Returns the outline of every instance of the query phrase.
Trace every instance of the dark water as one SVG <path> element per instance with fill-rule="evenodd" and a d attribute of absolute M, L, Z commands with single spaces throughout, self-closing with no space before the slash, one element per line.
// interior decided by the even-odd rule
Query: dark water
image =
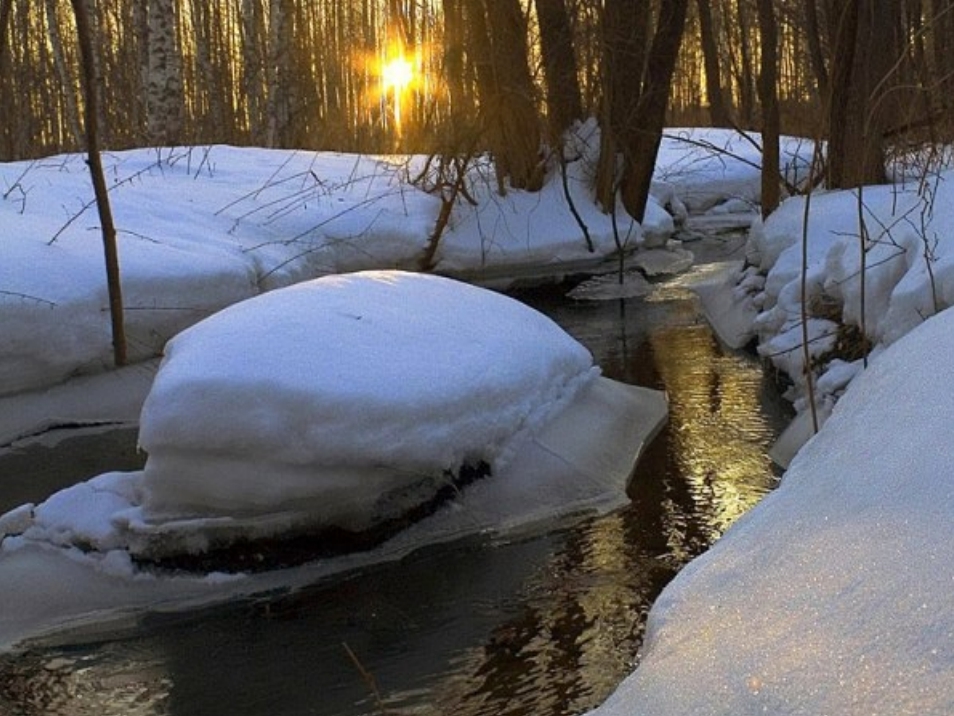
<path fill-rule="evenodd" d="M 667 390 L 670 400 L 670 423 L 647 453 L 630 487 L 631 506 L 556 533 L 501 546 L 467 542 L 423 551 L 407 559 L 309 590 L 183 614 L 150 616 L 128 631 L 94 643 L 37 649 L 0 660 L 0 716 L 38 715 L 83 716 L 201 716 L 379 714 L 543 716 L 580 713 L 600 703 L 634 667 L 644 619 L 653 599 L 684 563 L 702 551 L 775 484 L 773 469 L 765 453 L 789 416 L 753 358 L 724 351 L 707 327 L 691 294 L 671 284 L 644 299 L 589 304 L 569 302 L 552 288 L 520 296 L 548 313 L 589 348 L 609 377 Z"/>

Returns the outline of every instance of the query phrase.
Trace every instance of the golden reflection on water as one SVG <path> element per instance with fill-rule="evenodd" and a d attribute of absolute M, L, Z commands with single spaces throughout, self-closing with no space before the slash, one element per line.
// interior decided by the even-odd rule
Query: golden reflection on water
<path fill-rule="evenodd" d="M 726 355 L 706 326 L 658 330 L 649 339 L 655 362 L 670 398 L 670 455 L 692 496 L 695 516 L 710 542 L 715 540 L 737 519 L 757 503 L 774 484 L 772 465 L 767 453 L 775 432 L 759 419 L 763 388 L 763 376 L 758 367 L 733 355 Z"/>

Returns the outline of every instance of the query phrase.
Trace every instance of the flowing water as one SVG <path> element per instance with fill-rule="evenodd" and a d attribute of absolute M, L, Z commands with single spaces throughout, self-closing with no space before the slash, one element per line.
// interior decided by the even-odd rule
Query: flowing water
<path fill-rule="evenodd" d="M 659 285 L 648 298 L 596 303 L 573 303 L 554 288 L 523 293 L 519 297 L 547 313 L 588 347 L 609 377 L 667 390 L 670 401 L 670 422 L 645 455 L 631 484 L 629 507 L 560 531 L 508 544 L 465 542 L 424 550 L 407 559 L 291 594 L 244 601 L 195 612 L 147 616 L 120 633 L 88 643 L 43 647 L 0 659 L 0 716 L 259 716 L 390 714 L 477 716 L 577 714 L 599 704 L 634 667 L 645 617 L 657 593 L 689 559 L 706 549 L 736 519 L 775 485 L 776 476 L 766 452 L 789 416 L 754 357 L 723 350 L 702 317 L 694 297 L 676 281 Z M 0 508 L 42 496 L 28 493 L 90 476 L 57 462 L 57 449 L 19 457 L 38 473 L 32 483 L 0 483 Z M 61 454 L 87 454 L 101 443 L 100 469 L 127 467 L 135 460 L 133 432 L 81 437 L 60 447 Z"/>

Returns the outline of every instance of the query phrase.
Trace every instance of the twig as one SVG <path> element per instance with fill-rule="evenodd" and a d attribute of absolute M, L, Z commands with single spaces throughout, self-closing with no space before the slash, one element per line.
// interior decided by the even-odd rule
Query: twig
<path fill-rule="evenodd" d="M 383 716 L 385 716 L 389 713 L 385 706 L 373 675 L 367 671 L 353 651 L 346 642 L 342 642 L 342 646 L 360 675 L 367 685 L 374 699 L 376 707 Z"/>

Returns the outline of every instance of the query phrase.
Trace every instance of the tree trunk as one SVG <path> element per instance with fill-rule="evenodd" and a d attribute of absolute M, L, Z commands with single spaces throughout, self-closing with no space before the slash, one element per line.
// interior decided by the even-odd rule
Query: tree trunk
<path fill-rule="evenodd" d="M 75 18 L 81 54 L 86 103 L 85 123 L 88 162 L 101 225 L 104 248 L 111 321 L 114 362 L 117 367 L 127 364 L 127 358 L 123 308 L 116 234 L 109 202 L 108 190 L 100 157 L 98 114 L 98 82 L 88 10 L 86 4 L 88 0 L 71 0 Z"/>
<path fill-rule="evenodd" d="M 748 15 L 747 0 L 737 0 L 736 7 L 739 26 L 739 49 L 741 61 L 740 78 L 740 100 L 741 124 L 746 127 L 750 127 L 753 123 L 754 111 L 754 73 L 752 59 L 752 50 L 748 35 L 751 25 Z"/>
<path fill-rule="evenodd" d="M 647 0 L 606 0 L 602 20 L 603 55 L 602 60 L 602 79 L 601 136 L 600 157 L 596 179 L 596 198 L 605 211 L 613 210 L 618 181 L 617 154 L 620 149 L 633 141 L 634 130 L 638 128 L 636 113 L 642 91 L 642 84 L 647 52 L 651 6 Z"/>
<path fill-rule="evenodd" d="M 638 221 L 642 222 L 649 195 L 653 173 L 664 126 L 672 79 L 681 44 L 689 0 L 662 0 L 655 32 L 647 61 L 642 90 L 634 119 L 633 131 L 629 133 L 623 147 L 624 167 L 621 190 L 623 203 L 628 213 Z"/>
<path fill-rule="evenodd" d="M 541 188 L 543 180 L 543 166 L 540 154 L 542 138 L 533 96 L 534 90 L 529 70 L 526 40 L 526 25 L 519 0 L 493 0 L 485 6 L 484 0 L 468 0 L 469 50 L 477 70 L 481 123 L 495 162 L 499 191 L 505 191 L 504 180 L 509 180 L 511 187 L 535 191 Z"/>
<path fill-rule="evenodd" d="M 266 142 L 269 147 L 287 147 L 289 137 L 291 116 L 289 103 L 290 79 L 290 14 L 287 0 L 271 0 L 269 10 L 267 85 L 268 89 L 267 102 L 267 131 Z"/>
<path fill-rule="evenodd" d="M 245 100 L 248 125 L 248 138 L 253 144 L 262 145 L 266 144 L 265 121 L 265 92 L 264 65 L 262 48 L 265 44 L 264 12 L 260 0 L 242 0 L 242 79 L 241 83 Z"/>
<path fill-rule="evenodd" d="M 534 0 L 540 31 L 540 47 L 547 90 L 548 123 L 551 140 L 557 141 L 574 122 L 583 118 L 583 113 L 577 65 L 574 50 L 570 24 L 564 0 Z"/>
<path fill-rule="evenodd" d="M 6 49 L 9 43 L 8 34 L 10 31 L 10 26 L 12 14 L 12 0 L 0 0 L 0 69 L 4 68 Z"/>
<path fill-rule="evenodd" d="M 721 73 L 718 44 L 716 38 L 710 0 L 697 0 L 696 4 L 699 16 L 700 30 L 700 38 L 703 52 L 705 76 L 706 96 L 709 106 L 711 123 L 715 127 L 730 127 L 731 123 L 724 99 L 721 81 Z"/>
<path fill-rule="evenodd" d="M 463 10 L 460 0 L 442 0 L 444 20 L 444 76 L 447 83 L 450 101 L 450 114 L 454 122 L 472 112 L 472 104 L 469 100 L 464 81 L 465 76 L 464 59 L 465 36 L 463 22 Z"/>
<path fill-rule="evenodd" d="M 780 168 L 779 145 L 780 122 L 777 89 L 778 75 L 777 42 L 778 31 L 773 4 L 773 0 L 758 0 L 758 13 L 762 52 L 758 88 L 762 118 L 762 137 L 763 143 L 761 181 L 761 205 L 763 219 L 777 208 L 780 201 Z"/>
<path fill-rule="evenodd" d="M 818 14 L 817 0 L 805 0 L 805 10 L 806 32 L 812 69 L 815 75 L 820 97 L 824 99 L 829 96 L 829 76 L 822 44 L 822 38 Z"/>
<path fill-rule="evenodd" d="M 174 0 L 148 0 L 148 51 L 147 112 L 147 138 L 152 145 L 171 145 L 180 141 L 183 119 L 181 62 L 178 48 L 177 35 L 176 8 Z"/>
<path fill-rule="evenodd" d="M 831 89 L 829 104 L 829 151 L 828 180 L 831 188 L 849 188 L 885 182 L 885 130 L 890 127 L 896 108 L 892 90 L 896 83 L 894 68 L 900 49 L 896 32 L 900 21 L 900 8 L 896 0 L 846 0 L 840 13 L 832 62 Z"/>

